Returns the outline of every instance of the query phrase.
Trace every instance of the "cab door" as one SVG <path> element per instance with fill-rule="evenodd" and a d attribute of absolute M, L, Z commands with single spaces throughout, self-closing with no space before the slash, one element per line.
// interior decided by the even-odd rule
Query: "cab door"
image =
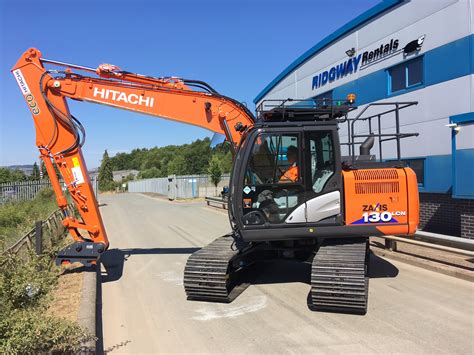
<path fill-rule="evenodd" d="M 303 151 L 304 139 L 303 131 L 299 129 L 291 130 L 273 130 L 261 130 L 251 138 L 253 142 L 239 171 L 240 179 L 237 189 L 234 194 L 242 214 L 241 221 L 244 227 L 269 227 L 284 224 L 293 211 L 303 205 L 302 217 L 304 218 L 305 190 L 305 184 L 304 155 Z"/>
<path fill-rule="evenodd" d="M 342 171 L 340 157 L 340 147 L 336 125 L 328 125 L 326 126 L 306 127 L 304 131 L 305 147 L 305 162 L 306 170 L 305 200 L 306 222 L 312 224 L 334 224 L 343 225 L 342 212 L 343 199 L 342 184 Z"/>

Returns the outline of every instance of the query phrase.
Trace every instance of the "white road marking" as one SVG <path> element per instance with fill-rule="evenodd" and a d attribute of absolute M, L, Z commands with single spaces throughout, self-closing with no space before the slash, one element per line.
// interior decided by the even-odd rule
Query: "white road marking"
<path fill-rule="evenodd" d="M 238 306 L 218 304 L 210 304 L 196 310 L 199 315 L 192 317 L 192 319 L 202 321 L 207 321 L 215 319 L 226 318 L 233 318 L 244 315 L 244 314 L 256 312 L 266 307 L 267 303 L 267 296 L 256 296 L 245 300 L 245 304 Z"/>
<path fill-rule="evenodd" d="M 165 272 L 160 272 L 160 277 L 163 281 L 171 283 L 177 286 L 183 286 L 183 275 L 175 271 L 163 271 Z"/>

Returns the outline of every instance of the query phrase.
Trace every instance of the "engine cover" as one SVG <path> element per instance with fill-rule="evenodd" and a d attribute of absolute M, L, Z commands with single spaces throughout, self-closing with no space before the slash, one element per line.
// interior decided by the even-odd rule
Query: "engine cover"
<path fill-rule="evenodd" d="M 364 169 L 343 171 L 344 190 L 345 224 L 351 226 L 369 225 L 374 226 L 384 234 L 399 234 L 406 235 L 415 233 L 419 222 L 419 200 L 416 176 L 413 170 L 409 168 L 381 168 L 379 169 Z"/>

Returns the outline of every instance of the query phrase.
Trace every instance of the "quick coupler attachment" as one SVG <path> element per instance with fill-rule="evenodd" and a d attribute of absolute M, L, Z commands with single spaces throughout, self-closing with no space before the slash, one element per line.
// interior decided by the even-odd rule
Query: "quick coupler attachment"
<path fill-rule="evenodd" d="M 56 260 L 56 265 L 60 265 L 68 263 L 73 263 L 78 262 L 82 264 L 87 267 L 94 265 L 96 265 L 97 261 L 101 255 L 105 251 L 105 247 L 102 243 L 84 242 L 74 242 L 65 248 L 59 251 Z"/>

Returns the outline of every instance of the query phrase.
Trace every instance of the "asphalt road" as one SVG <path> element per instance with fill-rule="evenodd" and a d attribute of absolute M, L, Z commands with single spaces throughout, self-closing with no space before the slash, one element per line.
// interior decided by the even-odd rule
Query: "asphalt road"
<path fill-rule="evenodd" d="M 102 318 L 104 350 L 108 352 L 127 353 L 438 353 L 462 354 L 474 353 L 474 284 L 405 264 L 372 256 L 372 270 L 370 282 L 369 310 L 366 316 L 313 312 L 308 309 L 306 301 L 309 293 L 309 266 L 292 263 L 270 263 L 256 268 L 256 281 L 230 305 L 187 301 L 182 284 L 183 272 L 187 256 L 229 230 L 227 214 L 204 207 L 204 203 L 170 202 L 138 194 L 100 195 L 101 209 L 112 246 L 104 258 L 102 282 Z"/>

